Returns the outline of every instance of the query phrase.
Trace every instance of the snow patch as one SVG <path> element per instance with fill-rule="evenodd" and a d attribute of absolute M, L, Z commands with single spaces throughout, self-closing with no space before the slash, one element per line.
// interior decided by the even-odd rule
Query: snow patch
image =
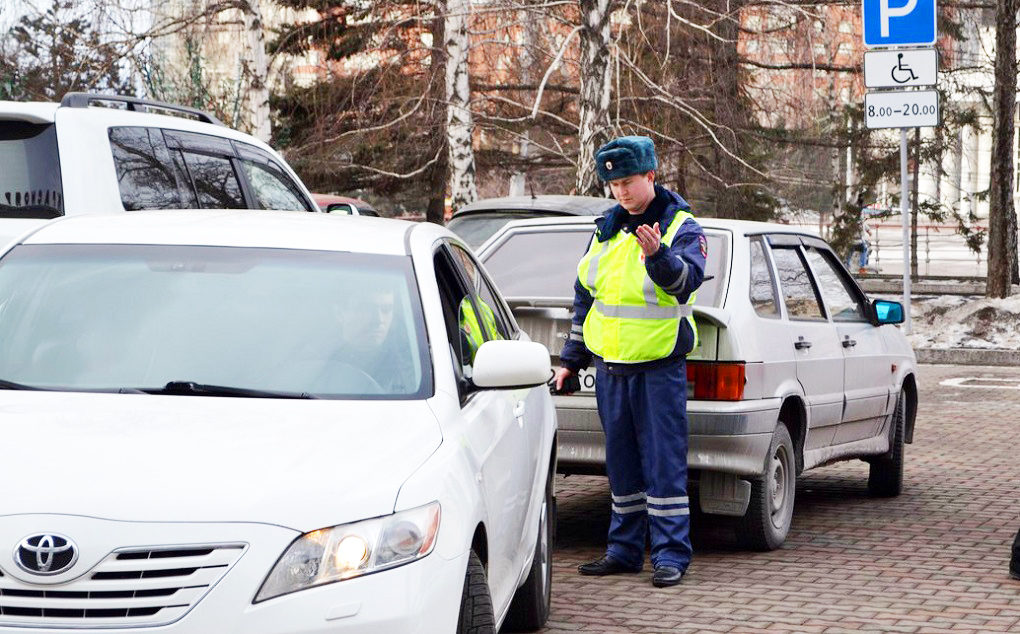
<path fill-rule="evenodd" d="M 1020 349 L 1020 295 L 1001 299 L 948 295 L 912 298 L 912 333 L 908 338 L 913 348 L 925 348 Z"/>

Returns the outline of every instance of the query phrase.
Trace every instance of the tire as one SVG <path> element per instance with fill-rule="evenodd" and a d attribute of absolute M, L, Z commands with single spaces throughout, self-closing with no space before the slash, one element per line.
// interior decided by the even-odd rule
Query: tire
<path fill-rule="evenodd" d="M 544 500 L 540 511 L 539 528 L 532 564 L 527 578 L 522 586 L 517 589 L 511 604 L 504 627 L 509 631 L 522 632 L 532 632 L 541 628 L 546 622 L 550 613 L 552 580 L 552 553 L 554 542 L 554 530 L 556 519 L 556 502 L 553 493 L 553 478 L 550 472 L 546 483 Z"/>
<path fill-rule="evenodd" d="M 457 634 L 495 634 L 495 618 L 484 566 L 475 551 L 471 549 L 466 572 L 457 630 Z"/>
<path fill-rule="evenodd" d="M 897 399 L 891 423 L 893 425 L 890 450 L 887 454 L 870 459 L 870 466 L 868 484 L 869 495 L 876 497 L 895 497 L 901 493 L 903 485 L 904 461 L 904 438 L 906 417 L 905 394 L 901 391 Z"/>
<path fill-rule="evenodd" d="M 781 422 L 776 427 L 769 449 L 764 476 L 751 482 L 751 493 L 748 508 L 738 524 L 737 537 L 741 545 L 752 550 L 767 551 L 781 548 L 789 531 L 793 513 L 796 487 L 796 465 L 793 442 L 785 424 Z"/>

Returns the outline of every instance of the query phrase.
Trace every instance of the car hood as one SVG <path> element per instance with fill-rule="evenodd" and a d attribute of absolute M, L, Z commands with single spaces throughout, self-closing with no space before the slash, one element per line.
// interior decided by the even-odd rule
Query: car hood
<path fill-rule="evenodd" d="M 391 513 L 401 484 L 441 445 L 439 422 L 424 401 L 337 401 L 0 391 L 0 434 L 6 447 L 0 462 L 0 478 L 9 483 L 0 502 L 0 516 L 28 513 L 72 514 L 126 521 L 222 522 L 260 522 L 304 531 Z"/>

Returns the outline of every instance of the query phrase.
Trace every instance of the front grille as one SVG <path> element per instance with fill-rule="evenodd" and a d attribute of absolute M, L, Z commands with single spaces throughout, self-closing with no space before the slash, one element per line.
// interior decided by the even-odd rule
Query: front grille
<path fill-rule="evenodd" d="M 242 544 L 224 544 L 209 546 L 170 546 L 162 548 L 124 549 L 112 552 L 86 574 L 55 589 L 40 585 L 24 583 L 0 573 L 0 625 L 63 627 L 153 626 L 164 625 L 180 618 L 203 598 L 208 591 L 240 557 L 246 547 Z"/>

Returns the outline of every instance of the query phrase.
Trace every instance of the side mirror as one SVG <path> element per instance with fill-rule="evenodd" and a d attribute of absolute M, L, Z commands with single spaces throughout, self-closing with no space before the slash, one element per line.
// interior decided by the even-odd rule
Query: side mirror
<path fill-rule="evenodd" d="M 894 324 L 904 323 L 904 313 L 902 304 L 898 302 L 877 299 L 872 302 L 872 311 L 875 325 Z"/>
<path fill-rule="evenodd" d="M 540 343 L 514 340 L 491 340 L 484 343 L 479 347 L 474 360 L 472 378 L 474 385 L 480 388 L 501 389 L 532 387 L 545 384 L 549 380 L 552 371 L 548 349 Z"/>
<path fill-rule="evenodd" d="M 341 215 L 358 215 L 358 210 L 355 205 L 348 203 L 332 203 L 327 206 L 326 213 Z"/>

